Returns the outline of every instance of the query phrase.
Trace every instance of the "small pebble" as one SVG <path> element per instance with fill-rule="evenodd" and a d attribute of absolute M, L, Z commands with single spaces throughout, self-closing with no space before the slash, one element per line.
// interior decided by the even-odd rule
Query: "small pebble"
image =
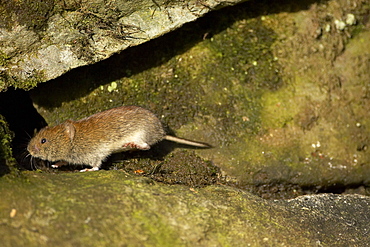
<path fill-rule="evenodd" d="M 356 20 L 354 15 L 352 14 L 347 14 L 346 23 L 348 25 L 352 25 L 356 24 Z"/>

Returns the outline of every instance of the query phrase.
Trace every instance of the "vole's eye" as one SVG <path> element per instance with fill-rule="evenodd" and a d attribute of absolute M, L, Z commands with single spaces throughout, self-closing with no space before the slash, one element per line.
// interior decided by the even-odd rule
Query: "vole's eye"
<path fill-rule="evenodd" d="M 47 142 L 48 141 L 44 138 L 41 139 L 41 144 L 43 144 Z"/>

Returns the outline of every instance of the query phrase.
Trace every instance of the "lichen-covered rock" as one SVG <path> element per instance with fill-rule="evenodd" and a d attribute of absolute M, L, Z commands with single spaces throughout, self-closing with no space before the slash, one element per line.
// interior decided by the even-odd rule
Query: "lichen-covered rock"
<path fill-rule="evenodd" d="M 8 1 L 0 5 L 0 13 L 2 17 L 0 21 L 0 92 L 11 86 L 18 88 L 29 89 L 37 85 L 37 83 L 53 79 L 74 68 L 94 63 L 107 58 L 113 54 L 121 51 L 128 47 L 137 45 L 162 35 L 200 17 L 211 10 L 228 5 L 233 5 L 241 0 L 217 1 L 212 0 L 196 1 L 154 1 L 150 0 L 134 1 L 127 1 L 123 0 L 111 1 L 98 0 L 94 1 L 67 1 L 63 0 L 51 1 Z"/>

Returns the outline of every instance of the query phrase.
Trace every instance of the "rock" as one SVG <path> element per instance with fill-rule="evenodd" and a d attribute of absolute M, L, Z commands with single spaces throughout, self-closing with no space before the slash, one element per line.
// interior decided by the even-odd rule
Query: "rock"
<path fill-rule="evenodd" d="M 219 1 L 210 0 L 198 1 L 177 1 L 173 2 L 145 0 L 132 2 L 123 0 L 115 1 L 105 1 L 99 0 L 91 2 L 65 1 L 38 1 L 24 2 L 11 1 L 0 6 L 0 12 L 4 18 L 0 22 L 0 92 L 11 86 L 18 88 L 29 89 L 35 86 L 40 82 L 44 82 L 55 78 L 74 68 L 95 63 L 104 59 L 129 47 L 143 43 L 160 36 L 177 28 L 188 22 L 193 21 L 210 11 L 221 7 L 238 3 L 241 0 Z"/>
<path fill-rule="evenodd" d="M 21 179 L 0 179 L 0 192 L 2 196 L 0 203 L 0 227 L 2 246 L 102 246 L 106 245 L 113 246 L 125 245 L 132 246 L 299 246 L 344 246 L 350 244 L 354 246 L 365 246 L 370 240 L 369 230 L 370 198 L 352 195 L 334 195 L 330 194 L 299 197 L 288 201 L 268 201 L 243 191 L 225 186 L 211 186 L 203 188 L 190 188 L 183 186 L 165 186 L 146 179 L 131 176 L 121 171 L 105 171 L 86 173 L 27 173 Z"/>
<path fill-rule="evenodd" d="M 296 219 L 302 224 L 303 228 L 310 229 L 312 239 L 316 239 L 316 246 L 326 245 L 331 246 L 349 245 L 366 246 L 369 242 L 370 238 L 368 232 L 369 218 L 365 212 L 369 210 L 369 197 L 354 195 L 345 195 L 321 194 L 320 195 L 302 196 L 288 201 L 284 200 L 274 201 L 292 214 L 292 218 Z M 360 213 L 364 213 L 365 217 L 357 217 Z"/>

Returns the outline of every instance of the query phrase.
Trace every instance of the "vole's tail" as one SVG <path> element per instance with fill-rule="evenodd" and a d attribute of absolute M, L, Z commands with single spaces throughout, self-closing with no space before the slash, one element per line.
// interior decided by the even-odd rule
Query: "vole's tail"
<path fill-rule="evenodd" d="M 197 147 L 202 148 L 212 148 L 212 146 L 206 143 L 198 142 L 185 139 L 172 136 L 168 135 L 167 135 L 163 138 L 166 140 L 175 142 L 181 144 Z"/>

